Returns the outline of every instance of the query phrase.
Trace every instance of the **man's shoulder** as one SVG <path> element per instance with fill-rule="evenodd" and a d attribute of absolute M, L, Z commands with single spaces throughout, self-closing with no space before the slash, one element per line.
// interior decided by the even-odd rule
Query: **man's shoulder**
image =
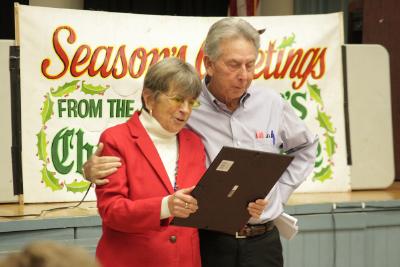
<path fill-rule="evenodd" d="M 249 102 L 251 106 L 255 106 L 259 107 L 261 105 L 265 107 L 269 107 L 280 110 L 283 106 L 283 99 L 279 92 L 278 91 L 271 88 L 263 86 L 252 86 L 248 91 L 251 101 Z"/>

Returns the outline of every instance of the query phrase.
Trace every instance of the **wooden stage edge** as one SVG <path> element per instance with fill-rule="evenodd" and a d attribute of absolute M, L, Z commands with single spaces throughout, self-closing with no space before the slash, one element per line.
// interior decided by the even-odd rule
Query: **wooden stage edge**
<path fill-rule="evenodd" d="M 296 193 L 291 196 L 287 204 L 290 205 L 299 205 L 316 204 L 333 203 L 364 202 L 385 201 L 389 201 L 400 200 L 400 182 L 394 182 L 391 186 L 386 189 L 366 190 L 355 190 L 350 192 L 332 193 Z"/>
<path fill-rule="evenodd" d="M 0 204 L 0 222 L 3 221 L 31 219 L 41 219 L 46 218 L 69 217 L 94 216 L 97 214 L 96 202 L 84 202 L 79 207 L 49 211 L 43 211 L 50 209 L 62 207 L 71 207 L 76 205 L 78 203 L 70 202 L 65 203 L 44 203 L 19 205 L 18 203 L 14 203 Z M 361 202 L 389 201 L 400 200 L 400 182 L 395 182 L 388 189 L 355 191 L 339 193 L 296 193 L 292 195 L 288 202 L 288 206 L 315 204 L 338 203 Z M 6 216 L 14 216 L 12 217 L 4 217 Z"/>

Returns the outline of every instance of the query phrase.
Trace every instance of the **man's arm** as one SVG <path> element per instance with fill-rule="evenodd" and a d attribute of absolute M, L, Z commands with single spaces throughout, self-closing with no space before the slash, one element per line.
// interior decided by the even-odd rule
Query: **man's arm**
<path fill-rule="evenodd" d="M 109 183 L 109 180 L 104 178 L 111 174 L 115 173 L 121 165 L 120 158 L 112 156 L 101 156 L 102 151 L 104 146 L 103 143 L 99 143 L 98 147 L 94 154 L 84 163 L 83 167 L 83 171 L 85 179 L 97 185 L 103 185 Z M 263 199 L 257 199 L 256 201 L 250 202 L 247 208 L 250 215 L 254 218 L 258 219 L 267 205 L 267 201 Z M 193 212 L 198 209 L 196 204 L 195 210 Z M 170 202 L 167 206 L 171 206 Z"/>
<path fill-rule="evenodd" d="M 103 185 L 109 183 L 109 180 L 104 178 L 111 174 L 115 173 L 121 165 L 120 158 L 113 156 L 101 156 L 102 151 L 104 146 L 103 143 L 99 143 L 98 147 L 94 154 L 85 162 L 83 166 L 83 170 L 84 178 L 89 181 L 97 185 Z"/>
<path fill-rule="evenodd" d="M 282 116 L 282 126 L 279 133 L 283 143 L 283 149 L 286 153 L 295 157 L 292 162 L 279 180 L 278 187 L 279 185 L 279 191 L 283 203 L 286 203 L 292 193 L 307 177 L 313 171 L 318 141 L 318 137 L 314 135 L 310 132 L 305 124 L 297 115 L 287 102 L 284 102 L 284 106 Z"/>

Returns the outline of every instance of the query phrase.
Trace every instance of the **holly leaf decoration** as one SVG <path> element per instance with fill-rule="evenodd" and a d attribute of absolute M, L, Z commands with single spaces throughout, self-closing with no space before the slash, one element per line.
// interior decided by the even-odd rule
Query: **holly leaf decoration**
<path fill-rule="evenodd" d="M 319 121 L 321 127 L 325 129 L 329 132 L 331 133 L 335 133 L 335 130 L 331 121 L 330 116 L 328 116 L 325 112 L 321 112 L 318 108 L 318 114 L 316 119 Z"/>
<path fill-rule="evenodd" d="M 278 47 L 278 49 L 284 49 L 284 48 L 292 46 L 295 41 L 295 35 L 293 32 L 292 35 L 288 37 L 284 37 L 282 41 Z"/>
<path fill-rule="evenodd" d="M 98 85 L 96 86 L 82 82 L 82 87 L 81 91 L 85 93 L 85 94 L 94 95 L 98 94 L 102 95 L 110 86 L 108 85 L 104 87 L 105 86 Z"/>
<path fill-rule="evenodd" d="M 316 180 L 323 182 L 328 179 L 332 178 L 333 173 L 330 165 L 329 165 L 325 167 L 320 171 L 318 172 L 314 172 L 314 176 L 313 179 Z"/>
<path fill-rule="evenodd" d="M 38 134 L 36 134 L 37 138 L 38 157 L 41 160 L 46 164 L 47 162 L 47 145 L 46 134 L 43 128 L 42 127 Z"/>
<path fill-rule="evenodd" d="M 291 96 L 291 92 L 289 91 L 284 92 L 286 93 L 281 93 L 281 97 L 286 100 L 289 100 Z"/>
<path fill-rule="evenodd" d="M 79 88 L 78 81 L 79 83 L 79 80 L 75 80 L 70 82 L 64 84 L 64 85 L 58 87 L 57 90 L 53 90 L 55 89 L 53 88 L 50 89 L 52 96 L 57 97 L 65 96 L 73 92 Z"/>
<path fill-rule="evenodd" d="M 308 83 L 307 84 L 307 88 L 310 94 L 311 99 L 315 101 L 321 105 L 322 106 L 323 106 L 323 102 L 320 93 L 320 89 L 317 84 L 312 85 Z"/>
<path fill-rule="evenodd" d="M 318 142 L 317 150 L 317 154 L 316 158 L 317 158 L 314 165 L 316 169 L 317 168 L 320 167 L 322 164 L 323 163 L 322 150 L 320 142 Z"/>
<path fill-rule="evenodd" d="M 321 154 L 322 150 L 320 142 L 318 142 L 317 151 L 317 156 L 318 158 Z"/>
<path fill-rule="evenodd" d="M 314 166 L 315 168 L 319 168 L 322 164 L 323 163 L 323 159 L 319 160 L 316 160 Z"/>
<path fill-rule="evenodd" d="M 68 191 L 75 193 L 80 192 L 85 192 L 88 188 L 90 186 L 90 182 L 88 182 L 83 180 L 81 181 L 75 181 L 71 183 L 65 185 Z"/>
<path fill-rule="evenodd" d="M 61 190 L 63 186 L 59 184 L 59 180 L 53 175 L 53 173 L 47 170 L 46 166 L 43 166 L 43 168 L 41 171 L 42 175 L 42 179 L 46 186 L 50 188 L 53 191 Z"/>
<path fill-rule="evenodd" d="M 336 152 L 336 149 L 337 145 L 334 139 L 334 137 L 327 134 L 326 136 L 325 143 L 326 151 L 329 158 L 331 158 L 333 154 L 337 153 Z"/>
<path fill-rule="evenodd" d="M 42 124 L 44 125 L 51 117 L 53 113 L 53 108 L 54 102 L 51 100 L 50 95 L 48 92 L 45 97 L 45 101 L 44 102 L 41 110 Z"/>

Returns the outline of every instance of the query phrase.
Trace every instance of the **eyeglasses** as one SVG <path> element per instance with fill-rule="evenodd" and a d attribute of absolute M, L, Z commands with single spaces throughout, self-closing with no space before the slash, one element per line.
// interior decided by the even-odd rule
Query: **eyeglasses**
<path fill-rule="evenodd" d="M 159 93 L 163 95 L 168 98 L 167 99 L 173 103 L 177 106 L 182 106 L 186 101 L 190 107 L 196 109 L 194 108 L 198 108 L 201 104 L 197 99 L 193 99 L 185 98 L 184 97 L 179 95 L 173 96 L 168 95 L 162 92 Z"/>

